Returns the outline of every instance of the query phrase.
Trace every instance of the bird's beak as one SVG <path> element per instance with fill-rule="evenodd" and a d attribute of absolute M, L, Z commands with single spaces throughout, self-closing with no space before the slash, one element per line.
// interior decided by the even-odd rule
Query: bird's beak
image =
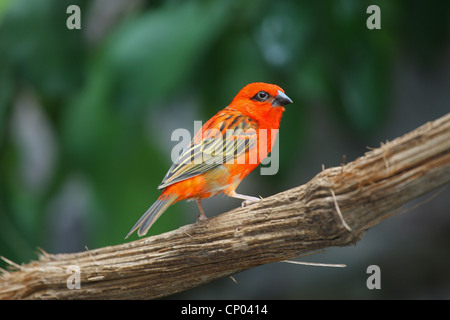
<path fill-rule="evenodd" d="M 274 100 L 272 104 L 272 106 L 282 106 L 293 103 L 293 101 L 284 93 L 280 91 L 278 91 L 278 93 Z"/>

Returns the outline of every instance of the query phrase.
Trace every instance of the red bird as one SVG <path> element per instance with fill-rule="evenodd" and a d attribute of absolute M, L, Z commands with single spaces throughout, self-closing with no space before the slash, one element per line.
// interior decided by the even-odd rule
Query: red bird
<path fill-rule="evenodd" d="M 171 167 L 157 189 L 164 189 L 159 197 L 130 230 L 126 238 L 137 229 L 139 237 L 145 235 L 151 226 L 170 205 L 182 200 L 196 200 L 200 211 L 199 219 L 206 219 L 200 200 L 214 196 L 222 192 L 231 197 L 244 200 L 242 205 L 261 200 L 258 198 L 239 194 L 234 191 L 243 179 L 256 168 L 272 149 L 272 130 L 278 131 L 285 105 L 292 103 L 291 99 L 285 94 L 283 89 L 276 85 L 263 83 L 252 83 L 245 86 L 235 97 L 230 104 L 206 122 L 196 134 L 188 147 Z"/>

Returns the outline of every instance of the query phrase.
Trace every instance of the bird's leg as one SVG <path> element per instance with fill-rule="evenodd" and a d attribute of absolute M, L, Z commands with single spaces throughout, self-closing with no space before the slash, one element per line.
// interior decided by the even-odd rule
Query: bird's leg
<path fill-rule="evenodd" d="M 247 205 L 251 203 L 260 201 L 263 198 L 258 198 L 256 197 L 239 194 L 238 194 L 234 192 L 233 194 L 229 194 L 229 196 L 235 198 L 245 200 L 241 203 L 241 207 L 245 207 Z"/>
<path fill-rule="evenodd" d="M 196 200 L 196 202 L 200 211 L 200 214 L 197 219 L 199 222 L 199 220 L 203 220 L 207 219 L 207 218 L 204 212 L 201 204 L 201 200 Z"/>

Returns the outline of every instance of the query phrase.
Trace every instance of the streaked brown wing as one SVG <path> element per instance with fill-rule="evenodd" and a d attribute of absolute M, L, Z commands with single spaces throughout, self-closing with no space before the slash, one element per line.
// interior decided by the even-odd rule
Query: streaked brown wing
<path fill-rule="evenodd" d="M 226 108 L 208 121 L 196 135 L 193 139 L 188 147 L 179 157 L 169 170 L 158 188 L 161 189 L 173 184 L 201 174 L 206 172 L 225 163 L 229 163 L 233 161 L 242 154 L 256 146 L 257 140 L 257 136 L 256 132 L 258 125 L 256 121 L 234 110 Z"/>

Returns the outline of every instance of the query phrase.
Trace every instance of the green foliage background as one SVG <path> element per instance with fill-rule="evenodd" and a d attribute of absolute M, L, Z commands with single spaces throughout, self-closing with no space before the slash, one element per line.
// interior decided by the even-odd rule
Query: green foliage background
<path fill-rule="evenodd" d="M 36 246 L 53 253 L 77 251 L 122 243 L 128 230 L 158 195 L 157 187 L 170 165 L 171 132 L 180 126 L 192 131 L 194 119 L 205 121 L 230 102 L 239 89 L 249 82 L 261 81 L 279 84 L 294 101 L 285 113 L 280 134 L 280 168 L 276 176 L 262 176 L 255 172 L 237 189 L 243 193 L 267 196 L 305 182 L 321 170 L 321 164 L 338 166 L 344 153 L 350 161 L 381 141 L 393 138 L 450 111 L 449 69 L 450 1 L 363 1 L 355 0 L 323 1 L 174 1 L 124 1 L 2 0 L 0 4 L 0 254 L 18 263 L 36 259 Z M 355 270 L 339 271 L 307 270 L 285 265 L 261 267 L 243 274 L 240 281 L 249 289 L 242 290 L 226 279 L 184 294 L 179 297 L 243 298 L 440 297 L 450 297 L 449 276 L 434 270 L 435 279 L 422 281 L 411 289 L 400 289 L 393 276 L 393 291 L 370 292 L 365 287 L 365 265 L 385 263 L 384 271 L 394 275 L 396 268 L 376 251 Z M 195 221 L 197 209 L 193 204 L 176 204 L 159 219 L 149 234 L 161 233 Z M 238 206 L 239 201 L 221 198 L 205 203 L 206 212 L 213 215 Z M 437 200 L 432 210 L 441 227 L 448 230 L 449 201 Z M 381 7 L 381 30 L 368 30 L 366 9 L 371 3 Z M 75 3 L 81 8 L 81 30 L 68 30 L 66 8 Z M 370 243 L 379 243 L 385 234 L 405 229 L 406 215 L 398 219 L 397 229 L 380 229 Z M 337 277 L 355 281 L 354 290 L 343 292 Z M 342 254 L 338 252 L 323 259 L 351 259 L 352 253 Z M 304 273 L 319 281 L 326 273 L 328 281 L 305 284 Z M 449 248 L 448 232 L 439 233 Z M 421 276 L 411 274 L 406 282 Z M 326 288 L 318 293 L 312 287 Z M 277 279 L 280 270 L 287 270 Z M 413 252 L 408 259 L 416 259 Z M 405 242 L 403 248 L 413 245 Z M 407 98 L 418 95 L 417 100 Z"/>

